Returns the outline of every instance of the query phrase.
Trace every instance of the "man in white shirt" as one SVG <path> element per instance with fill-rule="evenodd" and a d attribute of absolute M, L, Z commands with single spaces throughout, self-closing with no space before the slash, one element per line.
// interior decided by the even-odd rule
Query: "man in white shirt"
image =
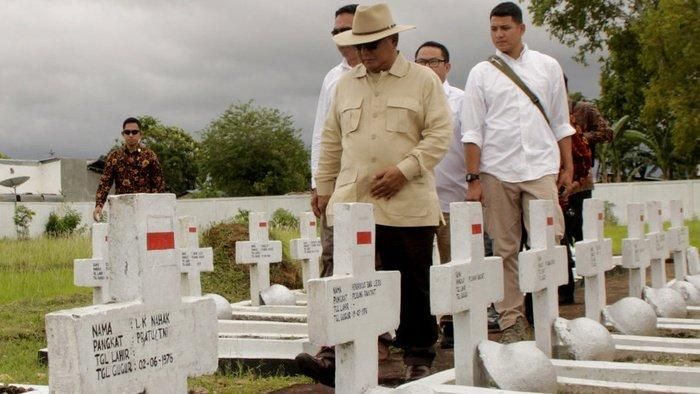
<path fill-rule="evenodd" d="M 451 202 L 465 201 L 467 186 L 464 177 L 466 170 L 461 131 L 460 115 L 464 93 L 461 89 L 451 86 L 447 80 L 447 75 L 451 68 L 449 52 L 444 45 L 434 41 L 428 41 L 419 46 L 415 54 L 415 62 L 428 67 L 434 71 L 443 83 L 443 87 L 453 116 L 453 138 L 446 154 L 434 169 L 436 187 L 441 209 L 445 220 L 437 229 L 437 239 L 440 262 L 443 264 L 451 261 L 449 206 Z M 440 322 L 442 334 L 441 348 L 453 348 L 453 329 L 451 316 L 442 316 Z"/>
<path fill-rule="evenodd" d="M 528 339 L 531 334 L 524 316 L 523 295 L 519 288 L 517 256 L 520 245 L 522 220 L 530 234 L 528 202 L 535 199 L 549 199 L 554 202 L 556 235 L 560 238 L 564 235 L 564 220 L 558 201 L 558 192 L 566 194 L 571 185 L 573 170 L 571 151 L 571 136 L 575 131 L 570 125 L 567 99 L 561 67 L 553 58 L 528 48 L 522 40 L 525 29 L 520 8 L 510 1 L 495 6 L 490 15 L 491 38 L 498 56 L 516 73 L 538 98 L 548 119 L 519 87 L 505 74 L 489 62 L 482 62 L 473 67 L 467 80 L 462 111 L 462 140 L 465 152 L 468 184 L 467 199 L 471 201 L 483 201 L 487 230 L 493 241 L 494 254 L 502 257 L 504 266 L 504 300 L 496 304 L 500 327 L 503 331 L 501 342 L 507 343 Z"/>
<path fill-rule="evenodd" d="M 320 218 L 323 253 L 321 258 L 323 267 L 321 277 L 331 276 L 333 271 L 333 229 L 327 225 L 325 215 L 319 208 L 314 175 L 318 168 L 321 146 L 321 137 L 325 121 L 334 95 L 337 82 L 344 73 L 360 63 L 359 54 L 354 46 L 337 46 L 339 51 L 344 59 L 327 73 L 323 81 L 318 101 L 312 137 L 311 152 L 311 172 L 312 176 L 311 183 L 312 192 L 311 207 L 315 215 Z M 336 10 L 334 27 L 330 34 L 334 35 L 352 29 L 352 24 L 357 4 L 348 4 Z"/>

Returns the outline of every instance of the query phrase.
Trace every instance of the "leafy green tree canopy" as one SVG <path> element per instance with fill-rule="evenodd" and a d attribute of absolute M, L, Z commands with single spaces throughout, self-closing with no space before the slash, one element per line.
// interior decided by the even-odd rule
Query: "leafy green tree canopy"
<path fill-rule="evenodd" d="M 309 186 L 310 172 L 308 163 L 309 155 L 300 137 L 300 130 L 294 127 L 292 117 L 281 112 L 277 109 L 256 106 L 251 101 L 233 105 L 203 131 L 201 165 L 203 172 L 208 175 L 213 186 L 231 196 L 267 195 L 284 194 L 290 192 L 307 190 Z"/>
<path fill-rule="evenodd" d="M 197 158 L 199 151 L 199 143 L 190 135 L 179 127 L 163 125 L 159 120 L 151 116 L 146 115 L 139 117 L 143 136 L 142 142 L 156 153 L 163 171 L 167 190 L 179 196 L 195 188 L 195 184 L 198 173 Z"/>
<path fill-rule="evenodd" d="M 1 152 L 0 153 L 0 159 L 9 159 L 10 157 L 5 154 Z"/>

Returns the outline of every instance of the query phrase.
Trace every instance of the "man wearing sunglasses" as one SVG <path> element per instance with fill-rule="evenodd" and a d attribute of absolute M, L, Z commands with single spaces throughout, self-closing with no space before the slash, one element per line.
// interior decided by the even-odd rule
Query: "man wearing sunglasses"
<path fill-rule="evenodd" d="M 338 80 L 344 73 L 360 63 L 359 56 L 354 46 L 338 46 L 338 50 L 343 58 L 341 62 L 327 73 L 323 81 L 318 101 L 312 137 L 311 152 L 311 172 L 312 176 L 311 183 L 312 192 L 311 206 L 315 215 L 320 218 L 321 228 L 321 237 L 323 250 L 321 259 L 323 266 L 321 277 L 331 276 L 333 271 L 333 233 L 326 220 L 325 215 L 318 207 L 318 201 L 314 176 L 318 167 L 318 163 L 321 147 L 321 137 L 324 123 L 328 113 Z M 330 35 L 334 36 L 352 28 L 352 22 L 358 4 L 348 4 L 336 10 L 334 26 Z"/>
<path fill-rule="evenodd" d="M 130 117 L 123 122 L 122 133 L 124 140 L 124 146 L 112 151 L 105 162 L 105 166 L 96 194 L 96 205 L 93 214 L 94 221 L 100 221 L 102 216 L 102 210 L 113 183 L 117 194 L 142 193 L 164 193 L 165 185 L 160 165 L 156 154 L 151 150 L 142 146 L 140 142 L 142 136 L 140 128 L 140 120 Z"/>
<path fill-rule="evenodd" d="M 430 314 L 429 293 L 429 269 L 432 263 L 432 248 L 435 229 L 442 219 L 432 169 L 446 153 L 452 133 L 452 117 L 439 77 L 426 68 L 406 60 L 397 50 L 399 33 L 415 27 L 395 24 L 386 3 L 369 6 L 358 6 L 351 29 L 332 37 L 338 46 L 354 45 L 358 49 L 362 64 L 340 77 L 323 133 L 319 165 L 316 177 L 319 210 L 325 211 L 332 225 L 332 204 L 338 203 L 360 202 L 373 204 L 376 227 L 376 250 L 382 269 L 401 271 L 401 319 L 394 345 L 404 349 L 405 378 L 415 380 L 428 375 L 435 355 L 434 345 L 437 339 L 436 318 Z"/>

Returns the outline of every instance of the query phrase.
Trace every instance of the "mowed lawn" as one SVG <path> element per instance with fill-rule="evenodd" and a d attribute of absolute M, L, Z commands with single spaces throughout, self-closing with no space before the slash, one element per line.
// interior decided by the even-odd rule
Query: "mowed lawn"
<path fill-rule="evenodd" d="M 89 237 L 43 238 L 25 241 L 15 241 L 0 239 L 0 383 L 48 384 L 48 367 L 38 362 L 38 350 L 46 346 L 44 315 L 52 311 L 90 305 L 92 301 L 92 289 L 73 286 L 73 260 L 77 258 L 87 258 L 91 256 L 91 243 Z M 296 383 L 310 382 L 307 378 L 298 376 L 261 376 L 253 370 L 241 367 L 232 371 L 191 379 L 189 385 L 191 389 L 205 389 L 210 393 L 259 393 L 286 387 Z"/>
<path fill-rule="evenodd" d="M 44 238 L 26 241 L 0 240 L 0 382 L 38 384 L 48 384 L 48 368 L 38 362 L 37 351 L 46 346 L 44 323 L 44 315 L 52 311 L 88 305 L 92 302 L 90 289 L 73 286 L 73 259 L 90 257 L 92 251 L 88 236 L 56 239 Z M 298 376 L 262 376 L 250 369 L 242 367 L 228 372 L 190 379 L 190 389 L 204 388 L 211 393 L 251 393 L 264 392 L 285 387 L 297 383 L 310 382 L 306 378 Z M 605 230 L 606 237 L 612 238 L 614 253 L 619 255 L 621 247 L 621 239 L 626 237 L 626 227 L 606 223 Z M 700 220 L 688 221 L 691 245 L 700 246 Z M 247 277 L 240 277 L 241 283 L 228 283 L 233 289 L 247 286 Z M 289 234 L 276 234 L 286 244 L 293 236 Z M 205 284 L 204 292 L 211 291 Z M 236 290 L 234 293 L 245 294 Z"/>

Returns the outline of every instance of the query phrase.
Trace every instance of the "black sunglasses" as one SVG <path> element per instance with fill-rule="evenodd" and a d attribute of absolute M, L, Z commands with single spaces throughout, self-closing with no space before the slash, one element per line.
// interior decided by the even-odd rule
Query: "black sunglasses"
<path fill-rule="evenodd" d="M 367 43 L 364 43 L 355 45 L 355 48 L 360 52 L 363 48 L 369 51 L 373 51 L 377 49 L 380 44 L 384 39 L 381 39 Z"/>
<path fill-rule="evenodd" d="M 136 135 L 140 133 L 140 130 L 124 130 L 123 129 L 122 134 L 127 135 Z"/>
<path fill-rule="evenodd" d="M 334 36 L 338 34 L 352 29 L 351 27 L 343 27 L 339 28 L 334 28 L 331 32 L 332 35 Z"/>

